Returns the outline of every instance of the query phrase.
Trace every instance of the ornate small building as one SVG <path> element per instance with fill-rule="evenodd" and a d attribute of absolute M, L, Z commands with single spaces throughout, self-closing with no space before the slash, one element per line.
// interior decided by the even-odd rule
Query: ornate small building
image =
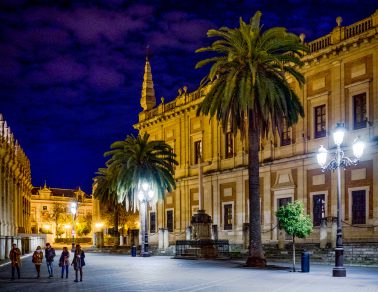
<path fill-rule="evenodd" d="M 35 187 L 32 189 L 31 202 L 31 226 L 33 233 L 44 233 L 48 235 L 46 239 L 52 243 L 58 234 L 64 238 L 71 238 L 72 234 L 73 220 L 75 217 L 71 212 L 71 207 L 72 203 L 76 203 L 76 219 L 87 216 L 92 217 L 92 197 L 80 189 L 81 188 L 73 189 L 49 188 L 45 183 L 44 187 Z M 86 236 L 90 237 L 91 235 Z"/>
<path fill-rule="evenodd" d="M 305 117 L 290 129 L 286 127 L 281 136 L 272 132 L 268 139 L 261 140 L 260 163 L 260 184 L 262 236 L 265 243 L 274 242 L 285 239 L 285 235 L 277 228 L 275 213 L 280 206 L 290 201 L 299 200 L 304 201 L 306 212 L 312 217 L 315 228 L 310 238 L 311 242 L 319 242 L 321 221 L 327 219 L 328 243 L 334 238 L 334 219 L 337 207 L 336 174 L 331 172 L 323 173 L 316 161 L 316 154 L 321 144 L 329 149 L 334 146 L 331 134 L 337 123 L 342 122 L 349 131 L 342 147 L 346 155 L 350 155 L 353 140 L 358 137 L 367 144 L 366 151 L 358 165 L 342 171 L 342 194 L 341 207 L 345 241 L 369 241 L 378 239 L 378 10 L 373 15 L 349 26 L 342 26 L 342 18 L 337 18 L 337 25 L 329 34 L 308 43 L 311 52 L 302 59 L 306 65 L 301 69 L 307 81 L 303 88 L 295 87 L 305 110 Z M 169 103 L 162 102 L 156 106 L 150 64 L 147 59 L 145 70 L 141 101 L 143 110 L 135 127 L 141 133 L 148 132 L 152 140 L 164 140 L 174 149 L 179 163 L 175 170 L 177 189 L 166 196 L 165 200 L 157 206 L 156 212 L 149 211 L 149 233 L 156 234 L 158 228 L 168 229 L 170 242 L 185 238 L 185 232 L 191 221 L 192 216 L 201 204 L 212 219 L 214 238 L 229 239 L 230 243 L 246 247 L 247 241 L 249 216 L 248 211 L 248 178 L 247 169 L 248 157 L 246 141 L 230 132 L 224 134 L 218 122 L 205 116 L 196 117 L 196 108 L 203 98 L 198 92 L 188 93 L 186 87 L 179 90 L 179 95 Z M 204 195 L 200 205 L 198 192 L 199 158 L 208 163 L 203 168 L 203 183 Z M 157 236 L 151 236 L 150 242 L 157 243 Z"/>
<path fill-rule="evenodd" d="M 18 143 L 7 123 L 0 113 L 0 261 L 8 256 L 12 241 L 19 243 L 16 238 L 20 234 L 30 233 L 31 229 L 30 222 L 30 202 L 32 185 L 31 180 L 30 161 Z"/>

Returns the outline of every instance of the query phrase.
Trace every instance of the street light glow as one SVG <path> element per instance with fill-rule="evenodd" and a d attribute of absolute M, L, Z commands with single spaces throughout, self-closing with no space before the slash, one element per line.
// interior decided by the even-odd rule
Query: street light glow
<path fill-rule="evenodd" d="M 335 131 L 333 133 L 334 143 L 338 146 L 340 146 L 342 143 L 344 139 L 345 133 L 346 131 L 343 125 L 341 124 L 337 124 Z"/>
<path fill-rule="evenodd" d="M 327 153 L 328 153 L 326 149 L 321 145 L 318 151 L 317 158 L 317 160 L 318 164 L 322 167 L 326 164 L 327 158 Z"/>
<path fill-rule="evenodd" d="M 142 187 L 143 191 L 147 191 L 149 187 L 148 183 L 147 182 L 143 182 L 142 185 Z"/>
<path fill-rule="evenodd" d="M 357 139 L 353 145 L 353 152 L 354 156 L 358 159 L 362 156 L 365 146 L 365 144 L 361 141 Z"/>
<path fill-rule="evenodd" d="M 149 190 L 148 192 L 148 196 L 149 200 L 152 200 L 154 196 L 154 191 L 153 190 Z"/>

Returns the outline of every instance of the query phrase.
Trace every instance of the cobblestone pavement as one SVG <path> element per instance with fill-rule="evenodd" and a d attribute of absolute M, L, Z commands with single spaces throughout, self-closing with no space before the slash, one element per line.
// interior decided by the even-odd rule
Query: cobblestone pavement
<path fill-rule="evenodd" d="M 0 291 L 51 291 L 55 292 L 62 291 L 180 291 L 260 291 L 267 292 L 290 291 L 315 291 L 319 292 L 337 291 L 350 292 L 367 291 L 378 291 L 378 267 L 347 267 L 347 278 L 332 278 L 332 265 L 311 265 L 310 273 L 291 272 L 282 265 L 263 270 L 243 267 L 243 263 L 239 261 L 187 260 L 179 260 L 166 257 L 156 256 L 148 258 L 134 257 L 127 255 L 95 254 L 87 253 L 83 282 L 74 283 L 74 272 L 71 267 L 68 279 L 61 279 L 59 268 L 55 265 L 55 277 L 49 280 L 45 263 L 41 267 L 41 278 L 36 280 L 34 267 L 30 256 L 23 259 L 23 263 L 20 280 L 10 280 L 10 265 L 0 266 Z M 285 265 L 290 267 L 290 262 Z"/>

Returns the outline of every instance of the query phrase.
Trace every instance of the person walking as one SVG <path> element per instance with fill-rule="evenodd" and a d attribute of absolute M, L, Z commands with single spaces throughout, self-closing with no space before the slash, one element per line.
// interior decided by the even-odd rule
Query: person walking
<path fill-rule="evenodd" d="M 20 250 L 14 242 L 12 245 L 12 248 L 9 254 L 9 258 L 11 262 L 12 271 L 12 275 L 11 280 L 14 280 L 15 278 L 15 271 L 17 268 L 18 279 L 20 279 L 20 275 L 21 259 L 21 252 Z"/>
<path fill-rule="evenodd" d="M 56 255 L 55 252 L 54 248 L 51 247 L 50 243 L 46 243 L 45 256 L 46 260 L 47 268 L 49 274 L 49 278 L 52 278 L 53 276 L 53 263 L 55 255 Z"/>
<path fill-rule="evenodd" d="M 40 246 L 37 246 L 37 247 L 33 254 L 32 261 L 34 263 L 37 273 L 37 278 L 40 278 L 40 269 L 43 259 L 43 252 Z"/>
<path fill-rule="evenodd" d="M 66 278 L 68 278 L 69 259 L 70 254 L 67 248 L 68 247 L 63 247 L 63 250 L 61 256 L 60 255 L 59 265 L 61 268 L 61 278 L 65 277 L 64 276 L 64 271 L 66 271 Z"/>
<path fill-rule="evenodd" d="M 83 270 L 82 270 L 85 265 L 85 260 L 84 262 L 85 257 L 85 253 L 84 252 L 79 244 L 77 244 L 76 247 L 74 254 L 73 260 L 71 264 L 74 267 L 75 271 L 75 278 L 74 282 L 78 282 L 78 272 L 80 272 L 80 282 L 82 282 Z"/>

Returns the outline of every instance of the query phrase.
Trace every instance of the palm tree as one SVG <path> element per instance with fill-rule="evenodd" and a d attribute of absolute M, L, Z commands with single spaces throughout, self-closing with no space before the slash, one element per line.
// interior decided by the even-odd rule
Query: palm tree
<path fill-rule="evenodd" d="M 94 197 L 100 201 L 100 203 L 114 209 L 114 232 L 115 242 L 114 244 L 116 247 L 119 246 L 118 222 L 119 220 L 119 205 L 116 190 L 116 183 L 117 173 L 112 172 L 112 170 L 108 168 L 99 168 L 97 173 L 97 175 L 94 179 L 95 182 Z"/>
<path fill-rule="evenodd" d="M 205 52 L 216 53 L 213 57 L 207 58 L 197 63 L 196 69 L 212 63 L 209 73 L 201 82 L 200 89 L 208 85 L 204 100 L 198 108 L 197 115 L 202 113 L 211 117 L 215 117 L 220 121 L 225 133 L 229 125 L 235 136 L 239 130 L 244 139 L 248 134 L 249 215 L 250 230 L 249 235 L 249 256 L 247 262 L 247 266 L 265 266 L 266 262 L 262 248 L 260 218 L 259 181 L 259 160 L 258 156 L 260 137 L 267 137 L 269 133 L 282 132 L 282 122 L 284 118 L 289 127 L 298 121 L 298 116 L 304 116 L 303 108 L 298 97 L 289 84 L 287 77 L 291 76 L 298 81 L 301 86 L 304 82 L 304 77 L 296 68 L 302 65 L 300 58 L 307 49 L 300 41 L 299 37 L 287 32 L 285 28 L 279 27 L 272 28 L 263 32 L 260 24 L 261 12 L 257 11 L 247 24 L 240 18 L 240 26 L 234 29 L 223 27 L 218 30 L 208 30 L 207 36 L 218 38 L 208 47 L 200 48 L 195 52 Z"/>
<path fill-rule="evenodd" d="M 112 150 L 105 153 L 104 156 L 112 156 L 107 162 L 107 164 L 113 173 L 117 173 L 116 184 L 115 183 L 118 202 L 124 202 L 126 205 L 126 209 L 137 207 L 137 193 L 143 182 L 148 182 L 157 194 L 156 199 L 162 199 L 166 191 L 170 192 L 175 188 L 174 171 L 174 165 L 178 165 L 175 159 L 176 154 L 174 154 L 171 147 L 163 141 L 148 141 L 150 135 L 146 133 L 135 137 L 132 135 L 127 136 L 125 140 L 114 142 L 111 146 Z"/>

